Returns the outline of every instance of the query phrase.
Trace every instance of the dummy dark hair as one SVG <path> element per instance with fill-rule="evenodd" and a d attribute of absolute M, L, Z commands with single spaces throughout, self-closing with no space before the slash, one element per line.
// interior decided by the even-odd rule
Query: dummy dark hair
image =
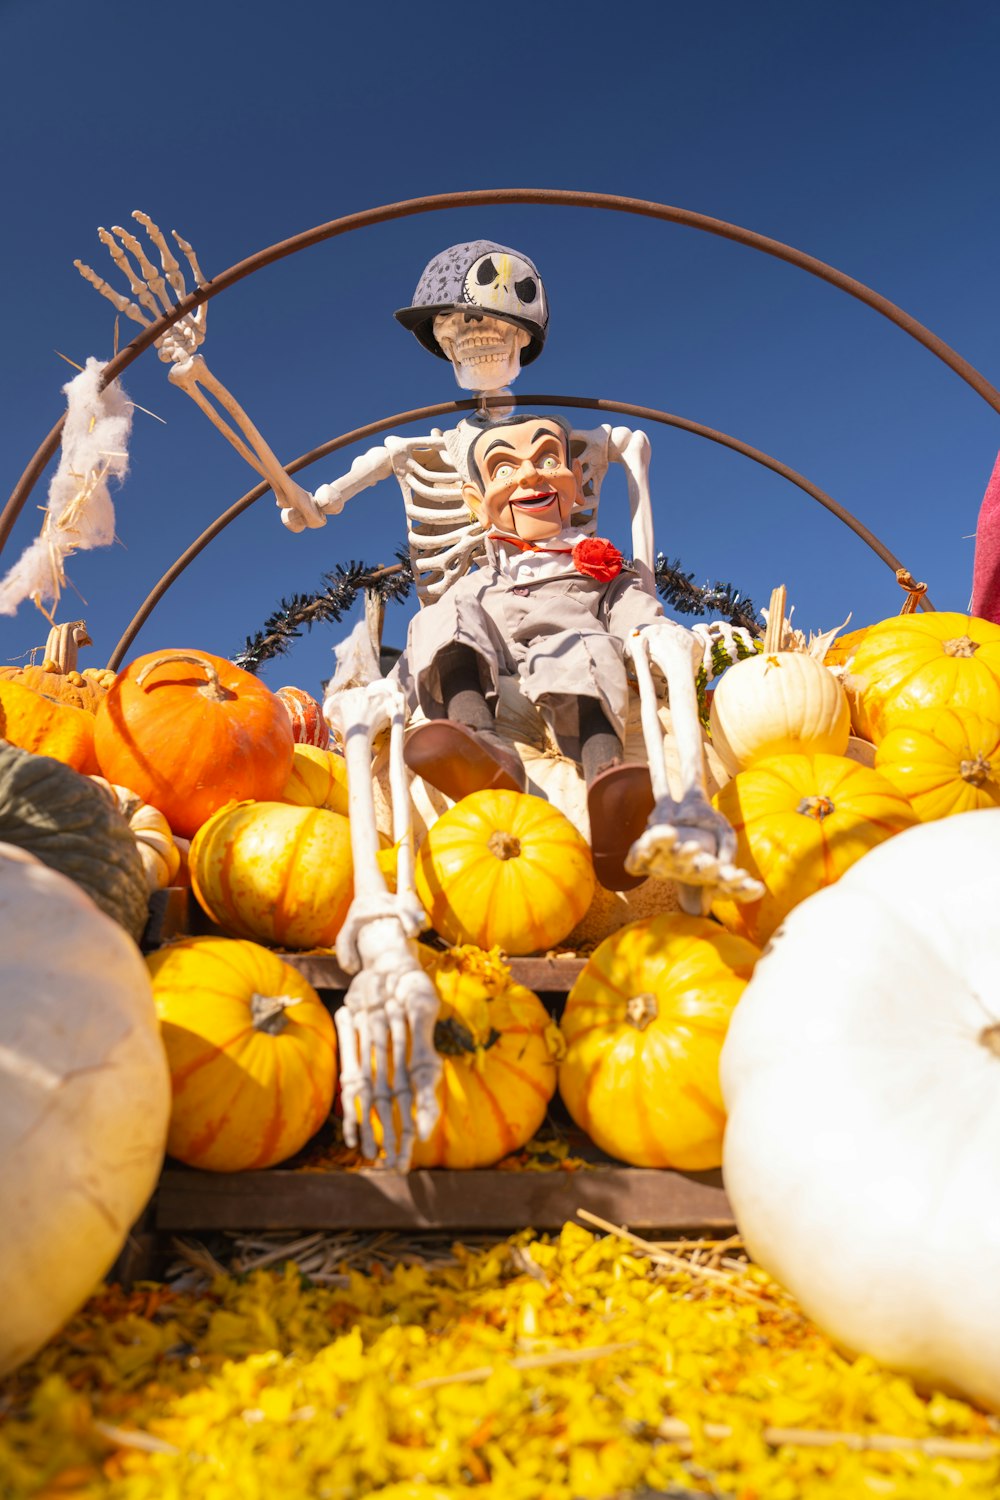
<path fill-rule="evenodd" d="M 482 494 L 483 484 L 481 471 L 474 457 L 474 450 L 482 435 L 493 430 L 534 421 L 553 423 L 563 432 L 565 447 L 565 454 L 568 464 L 572 461 L 571 445 L 572 429 L 569 423 L 559 415 L 538 416 L 531 413 L 516 412 L 505 417 L 492 420 L 477 415 L 469 419 L 470 424 L 480 429 L 468 449 L 467 460 L 470 481 Z"/>

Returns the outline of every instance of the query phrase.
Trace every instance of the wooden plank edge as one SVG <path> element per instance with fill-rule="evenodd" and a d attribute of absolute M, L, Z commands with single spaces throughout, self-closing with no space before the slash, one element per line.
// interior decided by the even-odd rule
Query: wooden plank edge
<path fill-rule="evenodd" d="M 719 1173 L 687 1174 L 672 1171 L 614 1166 L 571 1172 L 544 1172 L 419 1170 L 403 1175 L 376 1169 L 342 1172 L 269 1171 L 222 1175 L 170 1167 L 162 1174 L 155 1209 L 156 1231 L 180 1232 L 247 1229 L 464 1231 L 513 1233 L 521 1229 L 555 1230 L 574 1218 L 579 1207 L 628 1227 L 676 1232 L 706 1231 L 724 1236 L 735 1232 L 735 1221 Z"/>

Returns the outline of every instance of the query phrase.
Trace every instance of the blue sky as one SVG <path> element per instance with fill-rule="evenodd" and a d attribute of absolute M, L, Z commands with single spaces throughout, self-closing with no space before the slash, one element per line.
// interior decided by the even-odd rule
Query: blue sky
<path fill-rule="evenodd" d="M 56 356 L 110 355 L 114 313 L 73 271 L 76 256 L 107 269 L 95 232 L 139 207 L 192 240 L 209 275 L 270 243 L 341 214 L 416 195 L 485 187 L 538 186 L 587 189 L 660 200 L 749 227 L 825 259 L 898 303 L 1000 384 L 998 9 L 981 3 L 600 3 L 494 7 L 221 3 L 145 7 L 95 0 L 85 8 L 58 0 L 0 0 L 5 295 L 0 437 L 5 496 L 60 411 L 68 368 Z M 211 302 L 205 356 L 283 456 L 291 457 L 363 422 L 458 394 L 451 373 L 393 321 L 429 259 L 446 244 L 486 236 L 525 250 L 539 265 L 553 306 L 549 344 L 521 386 L 661 407 L 736 435 L 799 470 L 858 514 L 928 584 L 937 607 L 963 609 L 969 596 L 977 508 L 1000 442 L 1000 418 L 959 379 L 883 318 L 809 276 L 744 248 L 674 226 L 582 210 L 520 206 L 424 215 L 330 241 L 263 271 Z M 778 477 L 694 437 L 662 428 L 652 431 L 657 544 L 702 580 L 729 580 L 760 603 L 783 581 L 804 627 L 881 618 L 899 608 L 892 574 L 837 521 Z M 116 494 L 119 546 L 73 559 L 59 618 L 86 617 L 96 644 L 87 661 L 102 664 L 149 586 L 210 520 L 255 483 L 252 475 L 148 352 L 125 375 L 127 393 L 166 420 L 136 415 L 130 478 Z M 193 647 L 233 656 L 285 594 L 313 591 L 338 560 L 388 561 L 405 534 L 398 490 L 386 484 L 358 498 L 321 532 L 288 535 L 268 498 L 242 517 L 174 585 L 133 648 Z M 319 628 L 261 675 L 317 690 L 341 629 Z M 0 623 L 0 660 L 14 660 L 44 639 L 46 625 L 30 604 Z M 46 485 L 38 486 L 0 562 L 6 568 L 37 531 Z M 601 529 L 622 539 L 623 487 L 608 488 Z M 313 487 L 347 468 L 350 450 L 305 473 Z M 392 608 L 385 636 L 401 644 L 408 610 Z"/>

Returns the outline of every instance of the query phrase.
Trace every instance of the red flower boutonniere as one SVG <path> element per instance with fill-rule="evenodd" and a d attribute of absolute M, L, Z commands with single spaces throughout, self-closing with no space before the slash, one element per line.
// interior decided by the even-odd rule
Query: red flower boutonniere
<path fill-rule="evenodd" d="M 618 548 L 607 539 L 595 536 L 585 536 L 573 547 L 573 561 L 578 572 L 602 582 L 610 582 L 619 575 L 623 566 L 623 558 Z"/>

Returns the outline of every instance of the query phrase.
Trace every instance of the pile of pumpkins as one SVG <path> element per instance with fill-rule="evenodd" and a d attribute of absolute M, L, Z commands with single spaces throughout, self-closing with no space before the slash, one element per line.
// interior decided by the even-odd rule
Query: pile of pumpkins
<path fill-rule="evenodd" d="M 447 950 L 420 949 L 442 999 L 435 1040 L 443 1060 L 441 1121 L 431 1141 L 419 1143 L 414 1165 L 478 1166 L 499 1160 L 535 1133 L 557 1086 L 572 1116 L 608 1153 L 634 1164 L 700 1170 L 720 1163 L 728 1111 L 726 1175 L 740 1224 L 776 1223 L 773 1196 L 758 1192 L 760 1160 L 791 1127 L 786 1114 L 767 1115 L 769 1147 L 755 1143 L 745 1080 L 767 1077 L 752 1019 L 762 1013 L 772 1066 L 789 1068 L 835 953 L 865 968 L 866 957 L 847 930 L 817 926 L 823 901 L 851 893 L 877 865 L 898 879 L 922 823 L 954 825 L 950 848 L 982 840 L 1000 819 L 950 816 L 1000 808 L 1000 627 L 965 615 L 931 612 L 893 617 L 813 653 L 790 636 L 774 600 L 764 650 L 724 674 L 711 701 L 711 739 L 732 776 L 714 799 L 738 834 L 737 862 L 763 882 L 762 899 L 741 907 L 720 899 L 707 919 L 664 913 L 620 928 L 592 953 L 556 1026 L 536 995 L 514 983 L 502 956 L 550 951 L 572 933 L 595 893 L 588 847 L 571 823 L 544 800 L 515 793 L 478 793 L 449 808 L 429 829 L 417 854 L 417 892 Z M 329 1013 L 309 985 L 273 949 L 332 946 L 353 893 L 345 774 L 314 699 L 294 688 L 273 692 L 229 662 L 197 650 L 148 653 L 117 675 L 76 671 L 73 636 L 60 627 L 41 666 L 0 673 L 0 905 L 11 944 L 9 994 L 32 994 L 32 1004 L 10 1009 L 0 1047 L 12 1065 L 34 1149 L 45 1139 L 31 1124 L 81 1088 L 73 1134 L 82 1150 L 123 1155 L 100 1202 L 83 1194 L 75 1237 L 123 1232 L 155 1182 L 164 1146 L 182 1160 L 218 1171 L 270 1166 L 295 1154 L 329 1116 L 336 1089 L 336 1037 Z M 143 960 L 120 929 L 140 938 L 150 889 L 186 881 L 224 935 L 181 939 Z M 31 1193 L 53 1173 L 27 1163 L 14 1110 L 0 1184 L 32 1244 L 33 1214 L 57 1214 L 62 1239 L 70 1191 Z M 86 1044 L 61 1050 L 53 1039 L 70 1000 Z M 801 1244 L 789 1269 L 761 1231 L 761 1256 L 795 1291 Z M 877 945 L 881 984 L 897 938 L 888 923 Z M 87 1181 L 89 1167 L 66 1156 L 58 1169 Z M 26 1253 L 18 1284 L 38 1282 L 30 1269 Z M 780 1025 L 791 1033 L 792 1049 L 777 1046 Z M 800 1201 L 794 1183 L 781 1183 L 787 1201 Z M 12 1333 L 17 1361 L 30 1342 Z M 769 976 L 782 972 L 781 1004 Z M 805 1154 L 826 1148 L 802 1136 Z"/>
<path fill-rule="evenodd" d="M 587 911 L 596 888 L 587 844 L 560 811 L 536 796 L 483 792 L 464 799 L 433 823 L 417 853 L 417 893 L 448 953 L 426 953 L 443 1001 L 437 1036 L 444 1061 L 442 1122 L 434 1139 L 418 1146 L 416 1165 L 480 1166 L 496 1161 L 531 1137 L 557 1085 L 574 1119 L 610 1154 L 636 1164 L 698 1170 L 720 1164 L 725 1119 L 717 1062 L 733 1010 L 766 943 L 792 910 L 885 840 L 923 821 L 1000 803 L 1000 627 L 963 616 L 932 612 L 899 616 L 812 651 L 786 628 L 783 589 L 773 595 L 763 651 L 730 667 L 713 694 L 710 735 L 731 777 L 714 800 L 738 833 L 737 861 L 764 884 L 764 896 L 748 906 L 717 900 L 710 920 L 661 914 L 623 928 L 599 945 L 571 993 L 559 1029 L 531 993 L 514 984 L 498 956 L 545 952 L 561 944 Z M 89 774 L 91 817 L 74 856 L 66 830 L 85 800 L 78 776 L 37 793 L 64 862 L 85 888 L 138 938 L 148 889 L 189 880 L 200 904 L 225 936 L 176 942 L 149 960 L 174 1085 L 169 1150 L 185 1162 L 222 1171 L 274 1165 L 297 1152 L 328 1115 L 335 1091 L 336 1043 L 329 1017 L 314 991 L 271 949 L 321 949 L 334 943 L 353 893 L 346 778 L 316 701 L 296 688 L 273 692 L 231 663 L 200 651 L 164 651 L 141 656 L 118 675 L 75 671 L 79 627 L 62 627 L 50 637 L 43 666 L 0 674 L 0 704 L 9 741 Z M 126 818 L 143 865 L 137 873 L 118 820 L 94 802 L 97 791 Z"/>

